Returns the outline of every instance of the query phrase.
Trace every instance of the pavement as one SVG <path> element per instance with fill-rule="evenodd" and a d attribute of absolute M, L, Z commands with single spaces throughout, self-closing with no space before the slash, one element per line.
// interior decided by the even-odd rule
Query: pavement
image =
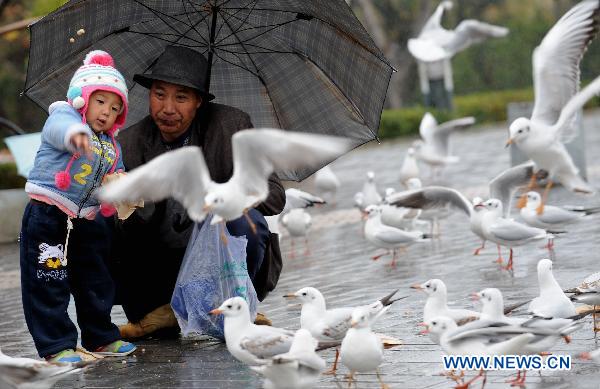
<path fill-rule="evenodd" d="M 330 205 L 309 210 L 313 217 L 313 226 L 310 235 L 310 255 L 303 255 L 303 242 L 296 242 L 296 258 L 290 257 L 290 239 L 284 233 L 281 244 L 284 255 L 284 268 L 277 288 L 259 307 L 278 327 L 299 328 L 299 307 L 288 305 L 281 295 L 312 285 L 323 292 L 329 307 L 358 305 L 371 302 L 396 289 L 408 298 L 397 303 L 375 326 L 375 331 L 402 339 L 403 345 L 386 351 L 381 370 L 385 382 L 392 388 L 451 388 L 454 383 L 442 375 L 442 350 L 425 336 L 419 335 L 417 325 L 421 321 L 425 295 L 408 287 L 435 277 L 446 281 L 451 305 L 469 308 L 473 307 L 469 294 L 487 287 L 497 287 L 503 292 L 506 305 L 538 296 L 536 265 L 538 260 L 547 256 L 547 251 L 536 244 L 515 249 L 515 274 L 504 272 L 494 262 L 496 251 L 492 244 L 477 257 L 471 255 L 480 242 L 470 231 L 465 216 L 456 212 L 443 222 L 441 239 L 411 246 L 399 259 L 397 267 L 389 267 L 390 258 L 369 259 L 377 251 L 363 238 L 358 212 L 352 208 L 352 195 L 361 189 L 367 169 L 376 171 L 376 181 L 381 191 L 386 187 L 400 188 L 398 174 L 404 155 L 413 138 L 363 146 L 331 165 L 342 182 L 335 207 Z M 56 388 L 260 388 L 261 378 L 232 357 L 222 343 L 201 335 L 171 340 L 146 340 L 137 342 L 138 350 L 132 355 L 123 359 L 103 359 L 81 374 L 59 382 Z M 507 132 L 505 126 L 474 127 L 452 138 L 454 154 L 461 156 L 461 162 L 446 169 L 439 183 L 459 189 L 468 196 L 487 195 L 486 182 L 509 165 L 509 153 L 503 148 Z M 12 356 L 37 357 L 24 321 L 19 286 L 18 245 L 0 245 L 0 346 L 3 352 Z M 600 214 L 571 227 L 555 241 L 554 275 L 563 288 L 576 286 L 588 275 L 599 270 L 598 253 L 600 249 Z M 527 378 L 527 388 L 600 388 L 600 366 L 576 359 L 577 354 L 600 347 L 592 331 L 591 318 L 586 318 L 584 327 L 574 333 L 571 344 L 559 343 L 550 352 L 573 356 L 571 371 L 530 372 Z M 600 110 L 585 114 L 588 177 L 593 186 L 600 189 L 600 164 L 594 156 L 600 151 Z M 600 205 L 598 196 L 577 196 L 560 189 L 552 190 L 549 204 Z M 318 388 L 339 388 L 349 386 L 344 379 L 347 370 L 342 366 L 337 377 L 322 376 Z M 506 388 L 511 371 L 493 371 L 488 374 L 487 388 Z M 358 375 L 357 388 L 379 388 L 375 373 Z M 125 323 L 121 307 L 114 307 L 112 320 L 117 324 Z M 330 363 L 334 360 L 334 349 L 319 352 Z M 69 311 L 75 322 L 74 309 L 70 307 Z"/>

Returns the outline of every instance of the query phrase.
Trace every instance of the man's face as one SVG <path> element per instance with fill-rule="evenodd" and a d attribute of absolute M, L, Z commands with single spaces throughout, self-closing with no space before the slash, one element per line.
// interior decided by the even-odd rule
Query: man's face
<path fill-rule="evenodd" d="M 196 110 L 202 105 L 202 99 L 194 89 L 188 87 L 156 80 L 155 79 L 150 90 L 150 114 L 152 118 L 157 125 L 163 137 L 167 141 L 172 141 L 181 135 L 188 129 L 196 114 Z"/>

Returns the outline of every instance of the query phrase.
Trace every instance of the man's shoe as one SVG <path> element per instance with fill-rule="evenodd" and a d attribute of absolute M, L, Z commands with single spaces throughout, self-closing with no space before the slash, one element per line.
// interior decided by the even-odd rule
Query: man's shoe
<path fill-rule="evenodd" d="M 45 358 L 48 362 L 69 363 L 77 363 L 83 361 L 80 355 L 79 355 L 72 349 L 66 349 L 56 354 L 49 356 Z"/>
<path fill-rule="evenodd" d="M 172 329 L 179 331 L 178 323 L 172 310 L 169 304 L 162 305 L 149 313 L 137 323 L 129 323 L 119 326 L 119 330 L 122 338 L 127 339 L 134 339 L 143 337 L 150 334 L 154 333 L 158 330 L 165 329 Z"/>
<path fill-rule="evenodd" d="M 254 324 L 259 325 L 263 325 L 272 326 L 272 321 L 266 317 L 263 313 L 258 312 L 255 319 Z"/>
<path fill-rule="evenodd" d="M 98 355 L 107 356 L 125 356 L 130 354 L 136 350 L 136 346 L 134 344 L 120 340 L 111 343 L 107 345 L 100 347 L 93 352 Z"/>

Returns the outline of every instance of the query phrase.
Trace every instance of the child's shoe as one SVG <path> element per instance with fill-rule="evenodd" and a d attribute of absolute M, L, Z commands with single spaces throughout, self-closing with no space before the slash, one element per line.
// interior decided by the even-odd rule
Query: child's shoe
<path fill-rule="evenodd" d="M 125 356 L 130 354 L 136 350 L 136 346 L 134 344 L 120 340 L 111 343 L 107 345 L 100 347 L 93 352 L 103 356 Z"/>
<path fill-rule="evenodd" d="M 80 355 L 79 355 L 72 349 L 66 349 L 56 354 L 46 357 L 47 362 L 70 363 L 77 363 L 83 361 Z"/>

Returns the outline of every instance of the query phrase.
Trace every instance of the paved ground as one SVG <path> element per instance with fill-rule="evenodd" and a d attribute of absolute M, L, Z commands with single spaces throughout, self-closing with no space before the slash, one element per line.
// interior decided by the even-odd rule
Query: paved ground
<path fill-rule="evenodd" d="M 361 188 L 366 170 L 375 170 L 380 188 L 390 186 L 398 188 L 397 173 L 410 139 L 363 147 L 338 161 L 332 166 L 343 182 L 337 206 L 311 210 L 315 226 L 310 235 L 312 254 L 305 257 L 287 258 L 277 290 L 268 297 L 261 308 L 280 327 L 299 328 L 299 312 L 297 307 L 288 307 L 281 296 L 305 286 L 313 286 L 323 291 L 330 307 L 368 303 L 396 288 L 411 297 L 396 305 L 377 325 L 377 331 L 403 339 L 404 345 L 387 351 L 382 369 L 386 382 L 393 388 L 451 388 L 451 382 L 437 374 L 442 371 L 440 348 L 418 333 L 416 326 L 421 320 L 424 295 L 407 288 L 411 284 L 433 278 L 445 279 L 449 292 L 449 300 L 458 306 L 472 307 L 467 295 L 486 287 L 497 287 L 503 291 L 507 304 L 537 295 L 536 262 L 546 256 L 546 251 L 535 245 L 517 249 L 514 277 L 503 271 L 493 262 L 495 250 L 491 248 L 478 257 L 470 255 L 479 242 L 470 232 L 462 214 L 454 214 L 443 223 L 441 240 L 411 247 L 394 269 L 388 267 L 389 258 L 374 262 L 369 259 L 375 250 L 362 237 L 357 211 L 351 209 L 352 195 Z M 258 387 L 261 379 L 229 355 L 223 344 L 198 337 L 159 342 L 150 340 L 138 343 L 138 352 L 124 360 L 103 360 L 80 376 L 58 384 L 59 388 L 241 388 Z M 463 158 L 461 163 L 446 170 L 443 182 L 470 195 L 487 195 L 486 182 L 508 165 L 508 154 L 503 148 L 506 132 L 505 128 L 480 128 L 457 135 L 453 141 L 455 153 Z M 0 346 L 7 355 L 35 357 L 35 349 L 25 326 L 20 300 L 17 245 L 0 246 Z M 590 273 L 598 271 L 598 252 L 600 248 L 600 217 L 596 216 L 572 228 L 556 242 L 555 276 L 563 286 L 574 286 Z M 528 378 L 528 388 L 600 388 L 600 366 L 574 360 L 572 371 L 533 373 Z M 594 186 L 600 187 L 600 164 L 592 156 L 600 151 L 600 110 L 586 116 L 589 177 Z M 599 347 L 593 337 L 590 318 L 584 329 L 577 331 L 571 344 L 558 344 L 552 352 L 572 355 Z M 575 197 L 560 189 L 551 194 L 551 203 L 600 204 L 598 197 Z M 505 388 L 509 372 L 490 373 L 487 388 Z M 322 377 L 320 388 L 347 387 L 342 378 L 346 372 L 343 367 L 338 378 Z M 358 388 L 378 387 L 374 374 L 359 375 Z M 114 312 L 114 321 L 119 324 L 125 320 L 117 306 Z M 282 248 L 286 255 L 290 251 L 289 238 L 283 237 Z M 330 350 L 321 354 L 330 362 L 335 354 Z"/>

